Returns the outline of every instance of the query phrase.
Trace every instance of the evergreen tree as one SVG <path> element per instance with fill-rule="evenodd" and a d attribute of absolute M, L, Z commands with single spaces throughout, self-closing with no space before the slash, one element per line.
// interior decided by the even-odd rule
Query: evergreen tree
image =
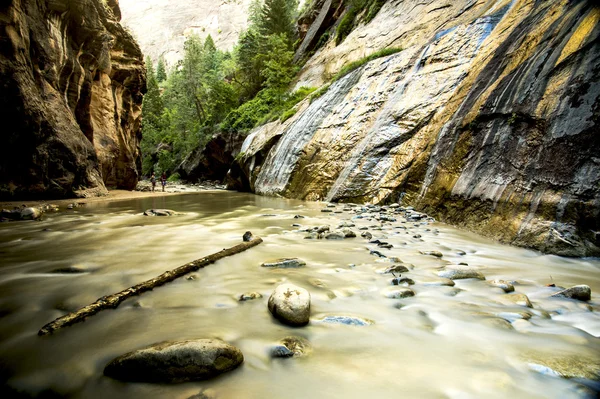
<path fill-rule="evenodd" d="M 261 34 L 266 36 L 274 34 L 283 34 L 292 44 L 295 34 L 295 28 L 294 19 L 297 9 L 297 0 L 265 0 L 264 4 L 262 7 L 259 23 L 259 29 Z"/>
<path fill-rule="evenodd" d="M 143 119 L 142 124 L 142 135 L 143 139 L 141 145 L 143 154 L 148 155 L 152 154 L 155 150 L 157 145 L 161 140 L 161 132 L 162 128 L 161 119 L 164 108 L 152 61 L 149 57 L 146 60 L 146 66 L 147 72 L 146 77 L 147 83 L 147 91 L 143 99 L 142 108 Z M 143 164 L 143 174 L 149 174 L 152 172 L 154 162 L 149 158 L 145 156 Z"/>
<path fill-rule="evenodd" d="M 161 56 L 158 61 L 158 63 L 156 71 L 156 79 L 158 83 L 161 83 L 167 79 L 166 69 L 164 61 L 164 58 Z"/>

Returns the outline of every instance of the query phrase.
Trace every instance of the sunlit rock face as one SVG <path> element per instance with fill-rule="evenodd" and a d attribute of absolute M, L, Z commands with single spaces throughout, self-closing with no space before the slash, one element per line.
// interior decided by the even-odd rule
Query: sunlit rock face
<path fill-rule="evenodd" d="M 0 6 L 0 85 L 2 92 L 0 99 L 0 113 L 2 121 L 2 155 L 0 159 L 0 197 L 54 197 L 100 195 L 106 192 L 106 186 L 133 189 L 137 183 L 140 167 L 139 142 L 140 138 L 142 93 L 145 89 L 145 70 L 141 51 L 133 39 L 118 22 L 120 12 L 117 0 L 95 0 L 69 1 L 65 0 L 35 1 L 14 0 Z"/>
<path fill-rule="evenodd" d="M 236 171 L 249 180 L 238 185 L 262 194 L 318 200 L 353 202 L 395 202 L 401 200 L 442 220 L 469 228 L 505 242 L 570 256 L 600 255 L 600 171 L 598 122 L 600 115 L 600 8 L 592 1 L 571 2 L 499 1 L 410 1 L 388 1 L 373 21 L 354 30 L 337 48 L 331 41 L 306 63 L 296 86 L 317 86 L 327 81 L 345 64 L 386 47 L 402 47 L 404 51 L 375 60 L 332 84 L 323 96 L 300 104 L 298 112 L 284 123 L 263 126 L 247 137 Z"/>
<path fill-rule="evenodd" d="M 145 55 L 149 56 L 156 62 L 162 54 L 167 64 L 172 65 L 177 61 L 183 58 L 183 45 L 187 37 L 195 34 L 203 39 L 210 34 L 214 40 L 217 47 L 224 50 L 231 49 L 238 39 L 240 32 L 247 28 L 248 10 L 251 0 L 227 0 L 223 1 L 197 0 L 119 0 L 123 16 L 123 24 L 131 30 L 139 43 Z"/>

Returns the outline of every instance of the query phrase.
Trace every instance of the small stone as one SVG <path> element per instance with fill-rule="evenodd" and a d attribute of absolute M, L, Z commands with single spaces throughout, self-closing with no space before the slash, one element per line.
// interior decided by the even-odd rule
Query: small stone
<path fill-rule="evenodd" d="M 305 218 L 305 216 L 299 215 L 295 215 L 294 218 L 296 219 Z"/>
<path fill-rule="evenodd" d="M 372 234 L 368 232 L 363 232 L 362 234 L 361 232 L 361 237 L 366 238 L 364 239 L 371 240 L 372 238 Z"/>
<path fill-rule="evenodd" d="M 390 285 L 396 285 L 394 286 L 406 284 L 409 285 L 413 285 L 415 284 L 414 280 L 411 279 L 406 277 L 395 277 L 390 280 Z"/>
<path fill-rule="evenodd" d="M 443 254 L 441 252 L 437 251 L 420 251 L 421 254 L 426 255 L 435 256 L 433 257 L 442 258 L 443 256 Z"/>
<path fill-rule="evenodd" d="M 51 271 L 50 272 L 50 273 L 57 274 L 78 274 L 85 273 L 88 271 L 86 270 L 71 266 L 70 267 L 58 268 Z"/>
<path fill-rule="evenodd" d="M 321 225 L 323 226 L 319 226 L 316 231 L 318 233 L 322 233 L 326 232 L 330 230 L 330 226 L 326 225 Z"/>
<path fill-rule="evenodd" d="M 384 269 L 380 269 L 377 271 L 379 274 L 398 273 L 402 273 L 409 272 L 409 270 L 406 266 L 399 264 L 395 264 Z"/>
<path fill-rule="evenodd" d="M 377 245 L 379 246 L 377 247 L 382 248 L 389 249 L 393 248 L 393 245 L 392 244 L 382 243 Z"/>
<path fill-rule="evenodd" d="M 382 292 L 383 296 L 387 298 L 397 299 L 411 297 L 415 295 L 414 291 L 413 291 L 409 288 L 394 288 L 392 289 L 387 289 Z"/>
<path fill-rule="evenodd" d="M 493 280 L 489 282 L 489 284 L 495 287 L 501 288 L 504 292 L 508 293 L 510 292 L 514 292 L 514 287 L 511 283 L 504 280 Z"/>
<path fill-rule="evenodd" d="M 356 235 L 351 229 L 347 228 L 343 228 L 342 230 L 342 234 L 343 232 L 345 238 L 352 238 L 356 237 Z"/>
<path fill-rule="evenodd" d="M 386 256 L 378 251 L 374 250 L 372 250 L 371 249 L 370 254 L 377 256 L 381 258 L 387 258 Z"/>
<path fill-rule="evenodd" d="M 310 233 L 303 238 L 305 239 L 317 239 L 319 238 L 319 234 L 315 232 L 312 232 Z"/>
<path fill-rule="evenodd" d="M 505 295 L 501 297 L 509 302 L 513 303 L 520 306 L 524 306 L 529 308 L 533 308 L 533 307 L 529 299 L 525 294 L 518 293 L 516 294 Z"/>
<path fill-rule="evenodd" d="M 448 278 L 453 280 L 460 279 L 477 278 L 475 279 L 485 280 L 485 276 L 477 270 L 465 267 L 461 268 L 449 268 L 445 270 L 441 271 L 437 274 L 440 277 Z"/>
<path fill-rule="evenodd" d="M 298 287 L 292 284 L 282 284 L 276 288 L 270 297 L 268 303 L 268 308 L 275 318 L 286 324 L 293 326 L 301 326 L 305 325 L 309 322 L 310 314 L 310 294 L 304 288 Z"/>
<path fill-rule="evenodd" d="M 341 240 L 345 238 L 345 236 L 343 232 L 339 232 L 335 231 L 336 232 L 331 232 L 327 234 L 326 234 L 324 238 L 328 240 Z"/>
<path fill-rule="evenodd" d="M 237 348 L 222 341 L 213 339 L 202 339 L 161 343 L 120 356 L 111 361 L 104 369 L 104 375 L 123 381 L 157 383 L 173 383 L 203 380 L 211 378 L 238 367 L 244 360 L 242 352 Z"/>
<path fill-rule="evenodd" d="M 563 290 L 552 295 L 550 297 L 559 298 L 567 298 L 574 299 L 582 301 L 587 301 L 591 300 L 591 288 L 586 285 L 578 285 Z"/>
<path fill-rule="evenodd" d="M 281 258 L 272 261 L 266 262 L 261 265 L 262 267 L 273 268 L 298 268 L 306 265 L 306 262 L 298 258 Z"/>
<path fill-rule="evenodd" d="M 262 295 L 260 293 L 256 292 L 247 292 L 243 294 L 242 294 L 239 296 L 238 301 L 244 301 L 257 299 L 262 298 Z"/>
<path fill-rule="evenodd" d="M 321 209 L 321 212 L 326 213 L 331 213 L 332 211 L 333 210 L 329 209 L 325 208 L 327 209 Z"/>
<path fill-rule="evenodd" d="M 422 236 L 419 234 L 415 234 L 413 237 L 413 238 L 418 239 L 420 239 Z"/>
<path fill-rule="evenodd" d="M 326 206 L 329 208 L 334 208 L 337 206 L 334 204 L 327 204 Z"/>
<path fill-rule="evenodd" d="M 253 239 L 253 235 L 250 231 L 246 231 L 243 236 L 243 240 L 244 242 L 248 242 L 252 240 Z"/>
<path fill-rule="evenodd" d="M 456 284 L 455 283 L 454 281 L 448 278 L 440 278 L 440 279 L 429 281 L 423 282 L 422 284 L 426 286 L 448 286 L 452 287 Z"/>
<path fill-rule="evenodd" d="M 177 214 L 175 211 L 166 209 L 149 209 L 144 212 L 145 217 L 146 216 L 172 216 Z"/>
<path fill-rule="evenodd" d="M 276 345 L 271 349 L 271 357 L 299 357 L 308 355 L 312 350 L 311 344 L 304 338 L 296 336 L 289 336 L 284 338 Z"/>

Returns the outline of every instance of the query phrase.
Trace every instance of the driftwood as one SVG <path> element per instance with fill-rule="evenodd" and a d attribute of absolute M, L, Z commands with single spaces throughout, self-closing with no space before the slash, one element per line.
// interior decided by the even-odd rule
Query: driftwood
<path fill-rule="evenodd" d="M 114 294 L 102 297 L 92 304 L 83 307 L 74 312 L 68 314 L 58 318 L 47 324 L 39 330 L 38 335 L 48 335 L 59 329 L 85 320 L 85 318 L 93 315 L 105 309 L 112 309 L 116 308 L 125 300 L 133 296 L 139 295 L 156 287 L 163 285 L 191 272 L 196 271 L 223 258 L 242 252 L 261 243 L 262 238 L 244 235 L 244 242 L 233 247 L 228 248 L 200 259 L 194 261 L 162 274 L 154 278 L 141 283 Z"/>

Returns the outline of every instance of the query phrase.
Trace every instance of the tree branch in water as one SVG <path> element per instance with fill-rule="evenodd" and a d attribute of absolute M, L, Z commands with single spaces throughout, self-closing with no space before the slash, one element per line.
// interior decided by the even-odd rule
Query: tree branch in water
<path fill-rule="evenodd" d="M 223 258 L 242 252 L 261 243 L 263 240 L 259 237 L 253 237 L 249 232 L 244 235 L 244 242 L 235 246 L 218 252 L 186 264 L 170 271 L 168 271 L 154 278 L 133 286 L 117 293 L 99 298 L 96 302 L 83 307 L 76 311 L 60 317 L 47 324 L 39 330 L 38 335 L 48 335 L 59 329 L 86 320 L 84 319 L 106 309 L 112 309 L 116 308 L 125 300 L 133 296 L 136 296 L 170 282 L 191 272 L 196 271 Z"/>

